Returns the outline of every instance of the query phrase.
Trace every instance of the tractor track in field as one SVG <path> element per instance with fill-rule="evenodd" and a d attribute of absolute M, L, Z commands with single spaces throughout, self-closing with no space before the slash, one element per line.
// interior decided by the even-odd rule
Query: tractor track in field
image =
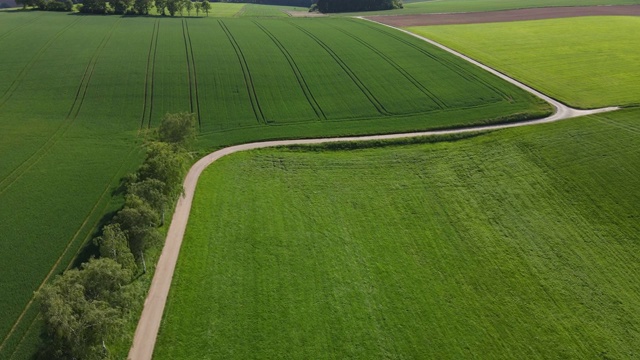
<path fill-rule="evenodd" d="M 87 229 L 87 234 L 83 240 L 83 244 L 91 234 L 91 230 L 96 227 L 100 220 L 100 217 L 90 224 L 90 220 L 94 214 L 103 214 L 108 206 L 109 200 L 105 201 L 106 197 L 109 193 L 113 183 L 122 175 L 121 172 L 134 152 L 136 148 L 132 146 L 118 169 L 107 183 L 102 193 L 72 237 L 67 243 L 66 246 L 50 270 L 41 283 L 12 326 L 10 330 L 2 340 L 0 344 L 0 356 L 6 344 L 18 327 L 25 316 L 28 312 L 35 301 L 36 295 L 49 280 L 53 276 L 70 249 L 71 249 L 73 244 L 77 243 L 79 236 L 83 233 L 83 229 Z M 79 248 L 71 258 L 65 269 L 69 269 L 73 263 L 80 249 Z M 28 328 L 20 339 L 21 343 L 28 331 Z M 29 327 L 33 325 L 34 319 Z M 100 208 L 101 203 L 104 205 Z"/>
<path fill-rule="evenodd" d="M 290 22 L 289 24 L 295 27 L 312 39 L 315 42 L 326 51 L 351 79 L 354 83 L 368 99 L 380 114 L 388 116 L 392 115 L 384 106 L 348 66 L 329 46 L 317 37 L 314 34 L 294 23 Z"/>
<path fill-rule="evenodd" d="M 147 108 L 149 120 L 148 123 L 150 128 L 150 121 L 152 112 L 153 96 L 153 87 L 155 67 L 155 57 L 157 50 L 157 41 L 159 29 L 159 20 L 155 20 L 154 26 L 151 37 L 146 67 L 145 78 L 145 84 L 143 108 L 143 112 L 141 117 L 140 130 L 144 129 L 147 116 Z"/>
<path fill-rule="evenodd" d="M 283 44 L 265 27 L 258 22 L 254 20 L 254 24 L 264 32 L 269 37 L 282 53 L 288 62 L 295 76 L 297 81 L 307 100 L 319 119 L 328 119 L 310 89 L 296 62 Z"/>
<path fill-rule="evenodd" d="M 92 76 L 99 57 L 102 51 L 111 38 L 115 28 L 121 23 L 122 17 L 113 24 L 96 49 L 86 67 L 72 105 L 67 115 L 55 131 L 44 144 L 3 179 L 0 182 L 0 196 L 25 173 L 38 163 L 48 152 L 66 133 L 76 120 L 85 99 Z"/>
<path fill-rule="evenodd" d="M 482 84 L 493 91 L 504 99 L 509 101 L 510 96 L 498 88 L 484 80 L 481 79 L 477 76 L 467 71 L 459 65 L 443 59 L 438 56 L 433 54 L 417 45 L 399 36 L 374 26 L 365 23 L 363 25 L 369 28 L 394 39 L 399 41 L 423 54 L 461 76 L 463 78 L 471 82 L 477 82 Z M 361 19 L 368 20 L 365 17 Z M 390 28 L 396 29 L 394 26 Z M 375 23 L 375 21 L 370 20 L 370 21 Z"/>
<path fill-rule="evenodd" d="M 240 63 L 249 97 L 255 117 L 258 123 L 268 125 L 268 122 L 259 103 L 259 100 L 255 88 L 248 64 L 242 50 L 230 31 L 222 20 L 218 20 L 219 23 L 223 31 L 224 31 L 234 50 Z"/>
<path fill-rule="evenodd" d="M 64 33 L 76 24 L 82 19 L 80 17 L 61 29 L 44 44 L 29 61 L 19 72 L 15 79 L 13 80 L 11 84 L 0 98 L 0 108 L 11 98 L 23 80 L 35 64 L 40 58 L 49 48 Z"/>
<path fill-rule="evenodd" d="M 435 103 L 439 109 L 445 109 L 449 107 L 446 104 L 434 94 L 430 91 L 419 81 L 387 55 L 376 48 L 361 38 L 343 29 L 334 26 L 335 29 L 343 33 L 347 36 L 350 37 L 375 53 L 379 57 L 390 65 L 404 77 L 415 86 L 417 90 L 421 92 Z"/>
<path fill-rule="evenodd" d="M 185 56 L 188 73 L 189 92 L 190 108 L 190 112 L 193 113 L 194 109 L 193 92 L 192 79 L 191 60 L 190 62 L 189 48 L 186 37 L 185 22 L 183 18 L 181 22 L 182 28 L 182 32 L 184 44 L 185 52 Z"/>
<path fill-rule="evenodd" d="M 32 24 L 38 20 L 38 18 L 42 17 L 44 14 L 44 12 L 32 18 L 32 19 L 14 28 L 9 30 L 6 32 L 2 34 L 0 34 L 0 41 L 1 41 L 8 37 L 12 34 Z"/>
<path fill-rule="evenodd" d="M 192 43 L 189 29 L 187 20 L 183 20 L 184 24 L 184 29 L 186 29 L 186 34 L 188 42 L 191 64 L 193 71 L 193 81 L 195 97 L 195 107 L 197 116 L 198 124 L 199 129 L 202 127 L 201 120 L 201 116 L 199 98 L 198 85 L 196 63 Z"/>
<path fill-rule="evenodd" d="M 182 242 L 185 232 L 198 179 L 204 170 L 215 161 L 227 155 L 243 151 L 272 147 L 298 145 L 309 145 L 336 142 L 389 140 L 406 138 L 482 132 L 550 123 L 577 117 L 619 110 L 621 108 L 615 107 L 587 110 L 580 110 L 569 107 L 510 77 L 499 72 L 437 42 L 401 29 L 385 25 L 427 42 L 445 51 L 471 63 L 549 103 L 554 107 L 556 113 L 541 119 L 510 123 L 470 127 L 454 129 L 379 135 L 344 137 L 269 141 L 250 143 L 227 147 L 209 154 L 197 161 L 190 169 L 183 182 L 184 190 L 183 195 L 178 199 L 173 217 L 168 230 L 165 243 L 161 253 L 134 337 L 128 358 L 134 360 L 146 360 L 152 358 L 154 348 Z"/>

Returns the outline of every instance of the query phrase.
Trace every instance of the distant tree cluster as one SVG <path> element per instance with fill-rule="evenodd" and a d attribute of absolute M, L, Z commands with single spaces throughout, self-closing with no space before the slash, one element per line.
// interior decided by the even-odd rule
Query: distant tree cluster
<path fill-rule="evenodd" d="M 295 6 L 308 7 L 314 3 L 314 0 L 227 0 L 224 2 L 237 3 L 249 3 L 267 5 Z"/>
<path fill-rule="evenodd" d="M 23 6 L 24 10 L 28 7 L 36 7 L 41 10 L 52 11 L 62 11 L 69 12 L 73 10 L 74 5 L 72 0 L 16 0 L 16 3 Z"/>
<path fill-rule="evenodd" d="M 162 242 L 158 227 L 163 224 L 165 207 L 182 193 L 181 181 L 186 171 L 187 159 L 186 147 L 195 134 L 195 118 L 193 114 L 182 113 L 165 116 L 158 130 L 158 141 L 148 144 L 146 158 L 137 172 L 129 175 L 124 179 L 125 205 L 103 229 L 100 236 L 94 239 L 94 243 L 98 246 L 100 257 L 82 264 L 79 269 L 68 270 L 37 292 L 46 336 L 45 358 L 68 359 L 102 359 L 110 357 L 106 343 L 124 334 L 119 329 L 124 323 L 127 315 L 131 313 L 133 304 L 142 294 L 135 282 L 135 275 L 147 272 L 143 252 L 151 246 Z"/>
<path fill-rule="evenodd" d="M 394 9 L 403 7 L 402 0 L 328 0 L 318 0 L 316 4 L 317 9 L 323 13 L 355 12 L 364 11 L 373 11 Z"/>
<path fill-rule="evenodd" d="M 201 11 L 205 12 L 208 16 L 211 6 L 208 0 L 204 0 L 195 3 L 190 0 L 155 0 L 155 4 L 153 0 L 114 0 L 110 1 L 102 0 L 83 0 L 83 5 L 79 8 L 79 12 L 93 14 L 108 14 L 112 13 L 117 14 L 148 15 L 151 9 L 155 6 L 160 14 L 164 16 L 167 10 L 172 17 L 179 13 L 182 15 L 185 9 L 190 16 L 192 10 L 196 10 L 197 15 Z"/>

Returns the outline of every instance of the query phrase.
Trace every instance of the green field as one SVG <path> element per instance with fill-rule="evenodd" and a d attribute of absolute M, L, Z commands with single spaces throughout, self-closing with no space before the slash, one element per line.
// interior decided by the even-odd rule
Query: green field
<path fill-rule="evenodd" d="M 140 145 L 144 142 L 146 129 L 155 127 L 166 112 L 193 111 L 199 116 L 199 136 L 196 150 L 201 152 L 226 145 L 261 139 L 394 132 L 504 121 L 547 113 L 549 107 L 514 87 L 416 39 L 368 22 L 345 19 L 180 18 L 91 16 L 16 11 L 0 13 L 0 220 L 0 251 L 6 258 L 0 266 L 0 358 L 23 358 L 37 340 L 38 323 L 35 319 L 37 306 L 28 305 L 34 292 L 46 279 L 67 267 L 76 253 L 91 236 L 102 217 L 119 206 L 122 200 L 111 196 L 122 175 L 136 168 L 142 157 Z"/>
<path fill-rule="evenodd" d="M 500 70 L 565 103 L 582 108 L 590 108 L 614 105 L 640 104 L 640 54 L 637 35 L 640 31 L 640 17 L 617 17 L 590 17 L 490 24 L 421 27 L 408 28 L 414 32 L 440 42 Z"/>
<path fill-rule="evenodd" d="M 608 5 L 633 5 L 640 4 L 640 0 L 433 0 L 431 1 L 415 1 L 405 2 L 403 9 L 358 13 L 361 15 L 400 15 L 438 13 L 476 12 L 506 10 L 515 9 L 565 6 L 585 6 Z"/>
<path fill-rule="evenodd" d="M 636 109 L 551 124 L 510 130 L 439 143 L 346 151 L 323 148 L 264 150 L 235 154 L 213 164 L 201 177 L 155 352 L 155 359 L 243 359 L 247 358 L 354 359 L 404 358 L 449 359 L 472 358 L 500 359 L 599 358 L 628 359 L 640 357 L 640 244 L 637 237 L 640 230 L 640 111 Z"/>

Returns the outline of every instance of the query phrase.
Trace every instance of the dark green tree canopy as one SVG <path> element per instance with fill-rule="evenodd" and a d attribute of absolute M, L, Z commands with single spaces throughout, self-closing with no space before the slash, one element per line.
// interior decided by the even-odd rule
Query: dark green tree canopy
<path fill-rule="evenodd" d="M 403 7 L 402 0 L 317 0 L 317 6 L 318 10 L 323 13 L 355 12 L 364 11 L 369 11 L 386 10 Z"/>

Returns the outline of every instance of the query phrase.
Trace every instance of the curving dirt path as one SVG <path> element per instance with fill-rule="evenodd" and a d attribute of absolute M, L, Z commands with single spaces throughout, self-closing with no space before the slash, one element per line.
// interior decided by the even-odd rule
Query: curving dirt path
<path fill-rule="evenodd" d="M 440 44 L 423 37 L 389 25 L 385 25 L 418 38 L 464 59 L 535 95 L 552 104 L 556 110 L 554 114 L 543 119 L 514 123 L 482 126 L 454 129 L 382 135 L 290 140 L 268 141 L 243 144 L 225 148 L 207 155 L 194 164 L 189 171 L 184 181 L 184 195 L 178 201 L 168 232 L 165 244 L 158 262 L 155 272 L 134 337 L 133 343 L 127 359 L 138 360 L 147 360 L 152 358 L 153 352 L 179 253 L 189 216 L 193 198 L 199 176 L 208 166 L 225 155 L 248 150 L 271 147 L 293 145 L 317 144 L 335 142 L 380 140 L 462 133 L 476 132 L 542 124 L 587 115 L 612 111 L 620 108 L 614 107 L 590 110 L 580 110 L 571 108 L 497 71 Z"/>

